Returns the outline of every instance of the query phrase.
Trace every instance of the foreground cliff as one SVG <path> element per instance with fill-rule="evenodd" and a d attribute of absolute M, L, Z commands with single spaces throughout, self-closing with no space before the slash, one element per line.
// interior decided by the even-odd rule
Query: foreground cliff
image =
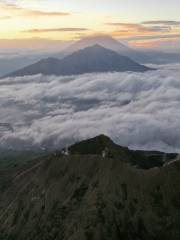
<path fill-rule="evenodd" d="M 176 155 L 166 155 L 166 159 L 172 163 L 157 168 L 155 158 L 159 166 L 164 160 L 164 154 L 155 152 L 147 153 L 149 152 L 132 151 L 116 145 L 108 138 L 104 136 L 100 136 L 93 139 L 74 145 L 69 149 L 70 154 L 66 156 L 59 152 L 54 153 L 44 158 L 37 160 L 35 164 L 20 172 L 14 177 L 10 186 L 5 192 L 1 194 L 0 203 L 0 239 L 27 240 L 53 239 L 56 240 L 82 240 L 98 239 L 109 240 L 140 240 L 159 240 L 180 239 L 180 163 Z M 152 168 L 144 170 L 144 161 L 151 161 Z M 141 167 L 141 157 L 143 163 Z M 101 153 L 105 150 L 105 154 Z"/>

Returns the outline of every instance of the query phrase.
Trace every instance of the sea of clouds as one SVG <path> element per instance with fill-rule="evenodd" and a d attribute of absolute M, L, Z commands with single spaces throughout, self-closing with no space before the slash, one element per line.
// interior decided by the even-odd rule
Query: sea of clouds
<path fill-rule="evenodd" d="M 34 147 L 60 148 L 68 144 L 100 134 L 105 134 L 112 138 L 118 144 L 132 148 L 138 149 L 159 150 L 169 152 L 180 152 L 180 65 L 173 65 L 159 66 L 157 71 L 149 71 L 145 73 L 109 73 L 89 74 L 74 76 L 63 77 L 38 75 L 12 78 L 8 78 L 0 80 L 0 147 L 20 149 Z"/>

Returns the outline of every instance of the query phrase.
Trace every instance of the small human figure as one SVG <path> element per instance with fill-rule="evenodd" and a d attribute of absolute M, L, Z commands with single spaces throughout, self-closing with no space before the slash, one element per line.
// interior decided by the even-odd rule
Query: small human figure
<path fill-rule="evenodd" d="M 69 154 L 69 150 L 67 146 L 65 150 L 65 155 L 68 156 Z"/>
<path fill-rule="evenodd" d="M 67 146 L 66 148 L 61 151 L 62 155 L 64 155 L 68 156 L 69 154 L 69 150 Z"/>
<path fill-rule="evenodd" d="M 108 156 L 108 151 L 109 153 L 107 146 L 102 152 L 102 157 L 105 158 Z"/>
<path fill-rule="evenodd" d="M 102 157 L 105 158 L 106 157 L 106 153 L 104 149 L 102 152 Z"/>

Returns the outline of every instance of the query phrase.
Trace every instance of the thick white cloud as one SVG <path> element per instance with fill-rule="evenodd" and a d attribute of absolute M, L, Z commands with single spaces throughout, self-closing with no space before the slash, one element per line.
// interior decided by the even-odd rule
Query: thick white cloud
<path fill-rule="evenodd" d="M 8 123 L 13 126 L 14 132 L 5 127 L 0 129 L 0 146 L 16 147 L 39 146 L 60 147 L 73 142 L 103 133 L 110 136 L 113 140 L 122 145 L 138 149 L 149 149 L 162 150 L 168 152 L 180 152 L 180 65 L 166 65 L 155 71 L 151 71 L 144 73 L 114 73 L 88 74 L 77 76 L 66 77 L 46 76 L 41 75 L 13 78 L 7 78 L 0 81 L 0 109 L 1 123 Z"/>

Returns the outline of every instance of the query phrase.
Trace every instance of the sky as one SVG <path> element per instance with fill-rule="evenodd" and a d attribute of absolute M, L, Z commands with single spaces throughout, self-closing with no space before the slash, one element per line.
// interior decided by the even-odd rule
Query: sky
<path fill-rule="evenodd" d="M 61 40 L 61 42 L 75 40 L 91 35 L 107 34 L 121 40 L 127 40 L 131 46 L 142 46 L 146 47 L 159 45 L 165 42 L 176 42 L 180 40 L 180 17 L 179 13 L 180 5 L 180 0 L 124 0 L 93 0 L 89 1 L 79 0 L 6 0 L 0 0 L 0 48 L 7 48 L 15 45 L 18 47 L 34 44 L 34 39 L 37 39 L 37 45 L 40 41 L 49 40 L 54 41 Z"/>

